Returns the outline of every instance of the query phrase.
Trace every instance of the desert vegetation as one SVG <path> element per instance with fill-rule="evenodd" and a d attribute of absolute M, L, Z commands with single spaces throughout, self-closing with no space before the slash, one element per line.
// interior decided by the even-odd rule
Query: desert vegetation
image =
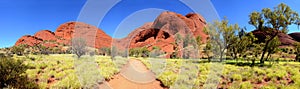
<path fill-rule="evenodd" d="M 221 21 L 216 21 L 208 25 L 204 28 L 204 32 L 209 36 L 203 41 L 203 37 L 189 34 L 184 35 L 179 33 L 174 34 L 174 42 L 165 43 L 164 46 L 152 46 L 136 47 L 121 49 L 114 45 L 108 47 L 106 46 L 95 48 L 89 47 L 85 39 L 81 38 L 75 38 L 71 39 L 71 46 L 63 45 L 63 47 L 58 46 L 52 47 L 47 47 L 41 44 L 28 45 L 24 44 L 16 45 L 10 48 L 4 48 L 0 50 L 0 71 L 2 75 L 0 81 L 0 88 L 19 88 L 23 89 L 32 88 L 52 89 L 63 88 L 79 89 L 84 88 L 94 88 L 115 78 L 130 60 L 137 60 L 142 62 L 147 69 L 155 74 L 155 78 L 162 83 L 162 87 L 167 88 L 192 89 L 214 88 L 225 89 L 300 89 L 300 43 L 295 41 L 293 46 L 282 45 L 279 35 L 281 33 L 287 33 L 289 25 L 300 25 L 300 18 L 297 12 L 294 11 L 288 6 L 282 3 L 272 9 L 266 8 L 261 10 L 261 12 L 252 12 L 249 16 L 249 25 L 253 25 L 256 31 L 260 31 L 264 37 L 259 38 L 253 31 L 247 32 L 247 29 L 242 27 L 237 24 L 231 24 L 226 17 Z M 166 33 L 160 32 L 164 33 L 162 38 L 167 39 L 171 35 Z M 165 52 L 165 46 L 170 46 L 171 52 Z"/>
<path fill-rule="evenodd" d="M 45 56 L 37 55 L 29 55 L 30 59 L 24 56 L 15 56 L 12 58 L 1 58 L 1 68 L 6 70 L 1 70 L 1 74 L 5 74 L 1 78 L 1 87 L 16 88 L 43 88 L 41 89 L 50 88 L 69 88 L 78 89 L 83 87 L 90 88 L 95 85 L 81 85 L 81 81 L 79 81 L 76 71 L 81 70 L 75 68 L 82 68 L 77 64 L 82 64 L 88 60 L 91 60 L 88 56 L 82 56 L 81 59 L 85 61 L 74 61 L 78 58 L 74 55 L 68 54 L 52 54 L 50 55 L 43 55 Z M 116 57 L 116 61 L 114 63 L 109 57 L 101 56 L 97 56 L 92 59 L 95 64 L 96 62 L 98 66 L 97 69 L 102 72 L 97 72 L 98 78 L 98 82 L 100 83 L 106 80 L 110 80 L 112 76 L 119 72 L 121 67 L 127 63 L 127 59 L 120 57 Z M 91 65 L 87 65 L 83 70 L 88 70 Z M 91 75 L 87 75 L 83 77 L 91 77 Z M 92 80 L 90 78 L 87 82 Z M 95 71 L 94 69 L 89 71 Z M 92 83 L 87 83 L 90 84 Z"/>

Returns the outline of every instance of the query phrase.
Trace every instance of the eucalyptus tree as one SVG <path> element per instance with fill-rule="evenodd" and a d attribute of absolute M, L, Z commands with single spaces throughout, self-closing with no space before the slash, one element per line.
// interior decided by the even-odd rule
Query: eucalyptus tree
<path fill-rule="evenodd" d="M 210 37 L 210 41 L 213 49 L 211 50 L 215 50 L 214 53 L 214 55 L 216 55 L 220 57 L 220 61 L 224 60 L 223 59 L 224 54 L 228 48 L 232 46 L 235 42 L 235 33 L 240 29 L 238 25 L 239 24 L 229 24 L 227 19 L 223 19 L 221 22 L 217 21 L 215 21 L 213 25 L 209 25 L 208 32 L 208 33 Z"/>
<path fill-rule="evenodd" d="M 265 48 L 264 46 L 263 51 L 260 61 L 263 65 L 265 59 L 265 55 L 268 51 L 269 45 L 274 38 L 277 37 L 280 32 L 285 32 L 285 34 L 288 30 L 288 26 L 293 24 L 300 25 L 300 19 L 298 13 L 292 10 L 290 7 L 283 3 L 280 4 L 272 10 L 269 8 L 265 8 L 260 12 L 252 12 L 249 16 L 249 24 L 253 25 L 256 29 L 263 31 L 265 35 L 269 35 L 271 36 L 266 39 L 265 40 Z"/>
<path fill-rule="evenodd" d="M 72 38 L 72 48 L 73 54 L 74 52 L 77 56 L 79 58 L 87 52 L 86 44 L 86 40 L 83 38 Z"/>

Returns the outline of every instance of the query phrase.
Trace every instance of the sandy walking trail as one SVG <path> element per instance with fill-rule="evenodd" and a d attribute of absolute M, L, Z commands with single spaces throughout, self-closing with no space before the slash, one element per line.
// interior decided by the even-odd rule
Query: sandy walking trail
<path fill-rule="evenodd" d="M 165 89 L 161 86 L 162 84 L 161 82 L 156 80 L 155 74 L 148 69 L 147 68 L 143 63 L 138 60 L 132 59 L 121 69 L 120 73 L 114 76 L 113 77 L 110 81 L 107 81 L 100 85 L 100 89 Z"/>

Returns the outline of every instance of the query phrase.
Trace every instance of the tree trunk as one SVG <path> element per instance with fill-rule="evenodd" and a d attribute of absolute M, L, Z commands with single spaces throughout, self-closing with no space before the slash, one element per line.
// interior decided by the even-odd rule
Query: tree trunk
<path fill-rule="evenodd" d="M 252 59 L 251 67 L 253 67 L 255 64 L 255 59 Z"/>
<path fill-rule="evenodd" d="M 267 62 L 269 58 L 271 53 L 269 52 L 268 51 L 266 60 Z"/>
<path fill-rule="evenodd" d="M 264 47 L 262 55 L 260 61 L 261 64 L 264 64 L 264 56 L 267 50 L 269 42 L 267 42 L 265 47 Z"/>
<path fill-rule="evenodd" d="M 222 51 L 220 57 L 220 62 L 224 61 L 223 60 L 222 58 L 223 56 L 223 52 L 225 51 Z"/>
<path fill-rule="evenodd" d="M 261 58 L 260 61 L 261 64 L 264 64 L 264 56 L 267 50 L 269 42 L 272 40 L 278 35 L 279 31 L 276 29 L 275 28 L 276 32 L 275 35 L 274 35 L 267 41 L 263 50 L 263 53 Z"/>
<path fill-rule="evenodd" d="M 207 57 L 209 62 L 211 62 L 211 57 L 210 59 L 209 53 L 207 53 Z"/>

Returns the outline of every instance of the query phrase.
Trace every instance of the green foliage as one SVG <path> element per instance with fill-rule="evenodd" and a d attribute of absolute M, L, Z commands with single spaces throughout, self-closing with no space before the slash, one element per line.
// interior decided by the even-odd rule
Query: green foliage
<path fill-rule="evenodd" d="M 277 53 L 276 52 L 280 49 L 278 47 L 281 43 L 278 37 L 276 36 L 275 38 L 271 40 L 267 47 L 268 56 L 271 54 Z M 270 57 L 266 57 L 268 58 Z"/>
<path fill-rule="evenodd" d="M 223 57 L 222 59 L 224 52 L 225 54 L 225 50 L 229 47 L 232 46 L 232 45 L 235 41 L 235 32 L 241 29 L 239 28 L 238 24 L 229 24 L 227 19 L 223 19 L 221 22 L 217 21 L 214 22 L 214 24 L 210 24 L 208 29 L 209 29 L 210 41 L 213 47 L 211 47 L 215 49 L 213 50 L 217 50 L 217 53 L 215 54 L 221 54 L 216 56 L 220 56 L 220 61 L 222 61 Z"/>
<path fill-rule="evenodd" d="M 20 56 L 22 56 L 24 54 L 25 48 L 27 45 L 25 45 L 21 44 L 17 46 L 13 46 L 11 49 L 11 52 L 14 54 L 16 54 Z"/>
<path fill-rule="evenodd" d="M 191 42 L 191 38 L 192 39 L 190 35 L 191 34 L 188 34 L 184 37 L 183 42 L 183 48 L 187 47 Z"/>
<path fill-rule="evenodd" d="M 163 54 L 163 51 L 161 51 L 161 48 L 157 46 L 152 47 L 152 50 L 149 54 L 150 57 L 152 58 L 156 58 Z"/>
<path fill-rule="evenodd" d="M 258 75 L 265 75 L 266 74 L 265 70 L 255 67 L 254 68 L 254 72 Z"/>
<path fill-rule="evenodd" d="M 282 3 L 280 4 L 272 10 L 269 8 L 265 8 L 260 12 L 253 12 L 249 15 L 250 19 L 249 24 L 253 25 L 257 29 L 262 31 L 268 34 L 272 34 L 271 36 L 266 38 L 264 43 L 266 44 L 264 47 L 262 55 L 260 61 L 263 65 L 265 59 L 268 59 L 270 53 L 274 53 L 272 52 L 276 49 L 273 49 L 274 47 L 276 48 L 277 44 L 276 40 L 272 40 L 275 39 L 279 33 L 279 31 L 285 32 L 286 34 L 288 26 L 293 24 L 300 25 L 300 19 L 298 13 L 294 11 L 288 6 L 285 4 Z M 265 56 L 265 52 L 266 53 L 269 52 L 269 53 L 266 58 Z M 270 46 L 275 46 L 273 47 L 268 47 Z M 273 45 L 270 45 L 271 44 Z"/>
<path fill-rule="evenodd" d="M 205 53 L 207 57 L 209 62 L 211 61 L 210 58 L 212 50 L 212 45 L 209 39 L 206 43 L 206 45 L 204 49 L 204 53 Z"/>
<path fill-rule="evenodd" d="M 75 73 L 70 73 L 69 75 L 64 78 L 60 81 L 59 81 L 52 86 L 52 88 L 58 88 L 73 89 L 80 89 L 81 87 L 80 82 L 78 80 L 77 75 L 76 77 Z"/>
<path fill-rule="evenodd" d="M 89 61 L 89 59 L 85 59 L 88 57 L 82 57 L 80 58 L 85 60 L 78 60 L 74 61 L 74 59 L 73 55 L 67 54 L 57 54 L 53 55 L 49 55 L 45 56 L 45 55 L 41 56 L 37 55 L 31 55 L 31 57 L 33 57 L 37 60 L 34 60 L 26 59 L 23 63 L 31 66 L 31 68 L 26 70 L 26 75 L 27 75 L 29 79 L 27 80 L 37 80 L 39 88 L 55 88 L 53 89 L 61 88 L 65 88 L 80 89 L 85 87 L 85 88 L 89 87 L 91 83 L 85 82 L 79 81 L 78 76 L 75 71 L 74 64 L 76 64 L 77 65 L 76 70 L 81 70 L 79 69 L 78 68 L 79 64 L 85 64 L 80 62 L 83 61 Z M 93 72 L 84 72 L 88 74 L 82 75 L 81 76 L 80 78 L 84 77 L 88 78 L 92 78 L 94 79 L 89 79 L 89 81 L 94 81 L 95 79 L 99 79 L 99 77 L 103 77 L 104 79 L 96 82 L 100 82 L 105 79 L 108 80 L 114 75 L 119 72 L 121 67 L 125 64 L 127 63 L 127 58 L 118 57 L 120 56 L 115 57 L 114 63 L 108 56 L 94 56 L 95 58 L 95 65 L 97 62 L 98 66 L 98 67 L 90 69 L 91 64 L 86 64 L 86 66 L 82 66 L 84 70 L 96 70 L 96 68 L 101 71 L 99 72 L 101 73 L 92 71 Z M 53 84 L 48 85 L 48 80 L 52 75 L 55 79 L 57 81 Z M 21 56 L 19 56 L 15 58 L 20 59 L 25 58 Z M 98 78 L 92 77 L 90 76 L 93 75 L 97 75 Z M 81 85 L 81 82 L 82 82 L 83 85 Z"/>
<path fill-rule="evenodd" d="M 176 74 L 171 71 L 164 71 L 159 77 L 158 75 L 158 80 L 159 78 L 160 82 L 161 80 L 164 85 L 165 86 L 169 87 L 173 85 L 176 80 L 177 76 L 177 74 Z"/>
<path fill-rule="evenodd" d="M 23 75 L 26 71 L 28 68 L 27 66 L 23 64 L 23 61 L 17 60 L 10 58 L 5 57 L 1 57 L 0 60 L 0 75 L 1 73 L 0 80 L 0 88 L 9 88 L 26 89 L 30 88 L 35 89 L 39 87 L 34 83 L 34 82 L 27 78 L 27 75 Z"/>
<path fill-rule="evenodd" d="M 251 82 L 248 81 L 246 82 L 241 83 L 239 89 L 252 89 L 253 88 L 253 84 L 252 86 Z"/>
<path fill-rule="evenodd" d="M 300 62 L 300 43 L 299 42 L 295 42 L 294 46 L 295 45 L 296 56 L 295 60 L 299 62 Z"/>
<path fill-rule="evenodd" d="M 182 39 L 183 39 L 181 35 L 180 34 L 176 34 L 175 37 L 175 42 L 178 46 L 179 45 L 182 43 Z"/>
<path fill-rule="evenodd" d="M 271 84 L 270 85 L 262 86 L 261 89 L 277 89 L 277 87 L 275 85 Z"/>
<path fill-rule="evenodd" d="M 201 36 L 197 36 L 196 39 L 196 41 L 197 43 L 199 49 L 201 44 L 202 45 L 203 44 L 202 39 L 202 37 Z"/>
<path fill-rule="evenodd" d="M 111 55 L 111 48 L 107 47 L 103 47 L 98 50 L 101 52 L 98 52 L 102 55 L 108 56 Z"/>
<path fill-rule="evenodd" d="M 242 76 L 239 74 L 233 74 L 231 77 L 232 80 L 235 81 L 242 81 Z"/>
<path fill-rule="evenodd" d="M 130 56 L 141 57 L 148 57 L 150 53 L 150 51 L 146 48 L 148 47 L 143 47 L 141 48 L 133 48 L 129 50 L 129 54 Z"/>
<path fill-rule="evenodd" d="M 230 51 L 231 54 L 232 52 L 232 56 L 234 59 L 238 59 L 240 57 L 244 57 L 244 58 L 248 55 L 246 54 L 250 54 L 251 53 L 248 53 L 252 51 L 248 51 L 256 44 L 254 44 L 257 39 L 252 33 L 253 32 L 245 33 L 243 30 L 243 29 L 238 33 L 241 33 L 237 36 L 234 36 L 233 40 L 234 38 L 235 42 L 233 42 L 232 46 L 230 46 L 228 50 Z"/>

